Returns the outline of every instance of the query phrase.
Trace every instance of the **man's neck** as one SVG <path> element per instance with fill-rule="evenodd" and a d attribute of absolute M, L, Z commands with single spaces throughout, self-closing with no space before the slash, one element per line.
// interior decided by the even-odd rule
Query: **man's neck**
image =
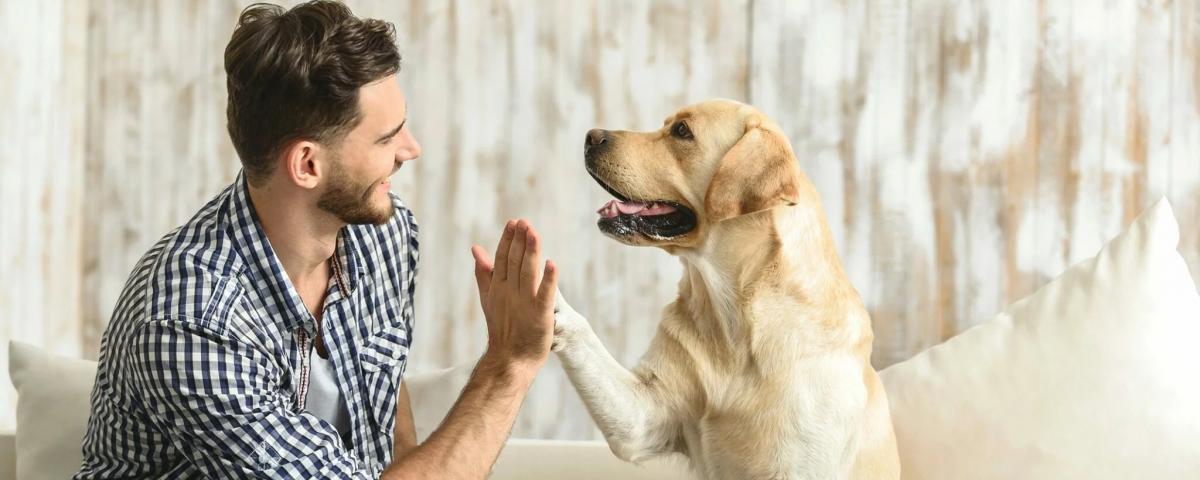
<path fill-rule="evenodd" d="M 325 285 L 328 280 L 328 260 L 335 254 L 338 231 L 345 225 L 334 217 L 323 212 L 315 206 L 315 199 L 309 198 L 301 192 L 290 192 L 285 188 L 268 183 L 260 187 L 249 186 L 249 196 L 266 235 L 285 272 L 296 288 L 301 289 L 314 283 Z"/>

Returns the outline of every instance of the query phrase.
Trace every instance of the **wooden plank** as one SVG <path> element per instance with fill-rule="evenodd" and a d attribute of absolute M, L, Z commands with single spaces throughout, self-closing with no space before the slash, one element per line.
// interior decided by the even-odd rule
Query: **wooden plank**
<path fill-rule="evenodd" d="M 1173 23 L 1170 71 L 1171 82 L 1170 137 L 1170 172 L 1167 190 L 1181 227 L 1181 250 L 1188 261 L 1190 270 L 1195 277 L 1200 271 L 1200 228 L 1196 225 L 1200 218 L 1200 57 L 1200 5 L 1189 1 L 1176 1 L 1173 5 Z"/>
<path fill-rule="evenodd" d="M 1136 17 L 1130 10 L 1132 2 L 1084 2 L 1073 6 L 1069 17 L 1071 32 L 1066 46 L 1071 62 L 1069 73 L 1077 78 L 1073 88 L 1077 90 L 1079 101 L 1076 105 L 1075 124 L 1080 133 L 1077 153 L 1071 159 L 1069 175 L 1078 179 L 1072 195 L 1064 195 L 1063 200 L 1069 203 L 1067 263 L 1071 264 L 1095 255 L 1108 239 L 1120 231 L 1120 195 L 1113 190 L 1120 185 L 1114 180 L 1123 164 L 1124 130 L 1117 126 L 1126 110 L 1124 101 L 1126 90 L 1120 65 L 1128 61 Z"/>
<path fill-rule="evenodd" d="M 87 152 L 87 177 L 92 188 L 84 190 L 84 290 L 83 315 L 85 356 L 96 357 L 99 340 L 126 279 L 134 264 L 160 237 L 187 220 L 209 199 L 232 180 L 240 166 L 225 129 L 225 91 L 223 53 L 241 7 L 234 3 L 197 0 L 174 2 L 151 2 L 98 0 L 93 7 L 89 41 Z"/>
<path fill-rule="evenodd" d="M 1172 106 L 1172 41 L 1174 13 L 1171 1 L 1138 2 L 1135 38 L 1128 65 L 1122 66 L 1130 72 L 1125 105 L 1125 156 L 1135 170 L 1123 179 L 1122 211 L 1122 225 L 1127 225 L 1143 210 L 1156 200 L 1168 194 L 1170 181 Z"/>
<path fill-rule="evenodd" d="M 5 92 L 5 107 L 0 109 L 0 194 L 0 277 L 8 281 L 0 291 L 0 431 L 12 431 L 15 426 L 14 412 L 16 397 L 8 376 L 8 341 L 17 340 L 38 344 L 58 353 L 75 354 L 80 349 L 79 318 L 81 250 L 81 194 L 84 186 L 83 161 L 84 76 L 87 65 L 83 54 L 87 2 L 80 0 L 36 2 L 0 2 L 0 53 L 0 91 Z"/>

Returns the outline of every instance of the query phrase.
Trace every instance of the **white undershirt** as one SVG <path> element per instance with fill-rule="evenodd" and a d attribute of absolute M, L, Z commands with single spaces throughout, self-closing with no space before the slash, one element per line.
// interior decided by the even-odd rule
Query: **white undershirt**
<path fill-rule="evenodd" d="M 333 425 L 348 447 L 348 442 L 350 427 L 349 415 L 345 400 L 338 387 L 333 367 L 329 359 L 320 357 L 314 349 L 310 353 L 310 363 L 311 361 L 309 384 L 304 410 Z"/>

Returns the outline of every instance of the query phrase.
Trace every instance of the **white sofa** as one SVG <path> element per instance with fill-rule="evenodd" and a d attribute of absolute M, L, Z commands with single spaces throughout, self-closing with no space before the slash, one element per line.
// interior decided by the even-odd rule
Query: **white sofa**
<path fill-rule="evenodd" d="M 0 480 L 15 480 L 16 474 L 15 435 L 9 431 L 5 433 L 0 433 Z"/>
<path fill-rule="evenodd" d="M 928 480 L 993 479 L 1200 479 L 1200 296 L 1178 250 L 1179 228 L 1166 201 L 1159 201 L 1094 257 L 1076 264 L 1036 293 L 1013 304 L 997 317 L 881 373 L 888 395 L 905 478 Z M 79 448 L 95 364 L 51 355 L 15 342 L 10 347 L 10 372 L 18 393 L 17 438 L 0 436 L 0 480 L 14 479 L 14 463 L 22 480 L 66 477 L 79 462 Z M 616 460 L 603 443 L 512 440 L 496 465 L 493 479 L 688 479 L 680 461 L 667 460 L 639 468 Z M 466 380 L 467 367 L 408 376 L 420 438 L 435 426 Z"/>
<path fill-rule="evenodd" d="M 19 393 L 17 433 L 0 434 L 0 480 L 67 479 L 77 468 L 81 460 L 80 445 L 88 414 L 90 391 L 94 382 L 95 362 L 55 355 L 28 344 L 13 341 L 10 345 L 10 371 Z M 560 479 L 596 480 L 627 479 L 632 480 L 687 479 L 682 461 L 667 459 L 653 461 L 641 466 L 625 463 L 614 457 L 605 443 L 597 441 L 564 441 L 525 439 L 511 439 L 493 469 L 492 479 L 503 480 Z M 466 381 L 470 365 L 411 375 L 407 378 L 414 409 L 414 417 L 419 438 L 425 438 L 439 423 Z"/>
<path fill-rule="evenodd" d="M 641 467 L 622 463 L 613 456 L 604 442 L 538 440 L 530 439 L 514 439 L 509 442 L 498 461 L 490 478 L 496 480 L 560 479 L 569 478 L 575 480 L 640 480 L 681 479 L 690 478 L 683 473 L 683 466 L 660 461 Z M 15 435 L 11 433 L 0 434 L 0 480 L 13 480 L 17 478 L 15 460 Z M 46 471 L 47 478 L 70 478 L 61 476 L 50 477 L 72 469 L 65 467 L 66 461 L 64 467 L 53 472 Z"/>

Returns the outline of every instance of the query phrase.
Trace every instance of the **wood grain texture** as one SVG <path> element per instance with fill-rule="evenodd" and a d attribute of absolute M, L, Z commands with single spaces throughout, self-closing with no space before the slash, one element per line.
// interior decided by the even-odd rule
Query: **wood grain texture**
<path fill-rule="evenodd" d="M 82 342 L 86 356 L 97 356 L 100 337 L 130 271 L 141 255 L 165 234 L 191 217 L 202 205 L 235 177 L 240 166 L 225 129 L 225 85 L 222 56 L 241 6 L 227 2 L 92 0 L 88 47 L 86 174 L 88 181 L 83 193 L 83 263 Z"/>
<path fill-rule="evenodd" d="M 1169 197 L 1182 226 L 1181 250 L 1194 272 L 1200 264 L 1200 7 L 1189 1 L 925 0 L 531 1 L 362 1 L 349 2 L 358 15 L 394 21 L 404 62 L 400 77 L 409 99 L 409 118 L 425 156 L 397 174 L 393 188 L 414 209 L 421 224 L 422 258 L 411 369 L 425 369 L 473 361 L 486 344 L 467 250 L 473 242 L 492 249 L 506 218 L 529 217 L 544 235 L 547 255 L 561 265 L 563 289 L 621 362 L 632 365 L 647 347 L 661 309 L 673 298 L 680 266 L 661 251 L 624 247 L 598 234 L 592 212 L 609 198 L 582 170 L 582 138 L 590 127 L 648 130 L 681 105 L 717 96 L 751 102 L 779 121 L 792 141 L 803 168 L 820 191 L 844 264 L 874 317 L 877 367 L 892 364 L 991 317 L 1096 250 L 1160 195 Z M 222 54 L 238 12 L 250 1 L 16 0 L 0 4 L 0 85 L 8 95 L 0 124 L 0 276 L 20 280 L 0 291 L 0 343 L 16 338 L 91 357 L 131 266 L 155 240 L 188 218 L 235 175 L 239 166 L 225 130 Z M 597 438 L 597 432 L 554 361 L 536 383 L 514 430 L 516 437 Z M 11 428 L 13 395 L 6 380 L 0 388 L 0 429 Z"/>
<path fill-rule="evenodd" d="M 8 378 L 8 340 L 13 339 L 39 344 L 59 353 L 79 355 L 82 345 L 79 335 L 82 273 L 82 204 L 86 183 L 84 176 L 84 104 L 86 9 L 82 0 L 0 2 L 0 135 L 0 278 L 5 280 L 0 292 L 0 431 L 13 431 L 16 395 Z"/>

